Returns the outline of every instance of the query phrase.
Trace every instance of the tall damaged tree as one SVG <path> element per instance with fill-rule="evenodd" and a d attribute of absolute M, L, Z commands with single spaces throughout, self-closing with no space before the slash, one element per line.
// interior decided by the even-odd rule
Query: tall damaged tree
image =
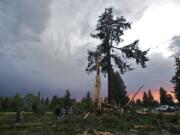
<path fill-rule="evenodd" d="M 137 64 L 140 64 L 143 68 L 146 67 L 146 61 L 147 63 L 148 59 L 146 56 L 148 50 L 144 51 L 141 51 L 138 46 L 138 40 L 136 40 L 132 43 L 128 45 L 120 45 L 122 46 L 118 45 L 123 42 L 123 39 L 121 38 L 124 34 L 124 30 L 130 29 L 131 27 L 131 23 L 126 20 L 123 16 L 114 18 L 113 13 L 113 8 L 107 8 L 104 13 L 100 16 L 96 26 L 96 29 L 97 33 L 93 34 L 91 34 L 92 37 L 100 40 L 100 44 L 97 47 L 95 51 L 88 50 L 88 64 L 86 70 L 89 74 L 90 73 L 95 70 L 96 70 L 96 57 L 98 56 L 101 58 L 100 61 L 101 72 L 105 75 L 107 74 L 108 82 L 108 102 L 111 103 L 112 97 L 113 97 L 111 89 L 112 79 L 112 75 L 114 67 L 115 66 L 119 68 L 121 72 L 122 73 L 126 73 L 125 72 L 133 69 L 130 64 L 127 63 L 127 59 L 131 59 L 135 60 Z"/>

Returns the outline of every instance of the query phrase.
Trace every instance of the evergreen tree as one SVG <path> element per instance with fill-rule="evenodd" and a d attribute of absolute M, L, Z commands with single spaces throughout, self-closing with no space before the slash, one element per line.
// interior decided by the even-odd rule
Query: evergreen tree
<path fill-rule="evenodd" d="M 11 109 L 10 100 L 8 97 L 6 97 L 2 99 L 2 109 L 5 110 L 10 110 Z"/>
<path fill-rule="evenodd" d="M 149 90 L 148 93 L 148 103 L 150 107 L 154 107 L 159 105 L 159 102 L 155 100 L 151 92 L 151 90 Z"/>
<path fill-rule="evenodd" d="M 50 109 L 53 110 L 54 110 L 56 106 L 58 103 L 58 97 L 56 95 L 54 96 L 53 97 L 50 104 Z"/>
<path fill-rule="evenodd" d="M 38 99 L 40 103 L 41 95 L 40 90 L 38 93 Z"/>
<path fill-rule="evenodd" d="M 2 109 L 2 105 L 3 97 L 0 97 L 0 112 Z"/>
<path fill-rule="evenodd" d="M 170 105 L 174 105 L 174 103 L 172 95 L 168 94 L 167 95 L 167 104 Z"/>
<path fill-rule="evenodd" d="M 45 100 L 45 104 L 48 108 L 49 104 L 49 100 L 48 96 Z"/>
<path fill-rule="evenodd" d="M 167 91 L 163 88 L 161 87 L 159 91 L 160 91 L 160 104 L 163 105 L 173 105 L 174 104 L 173 99 L 173 97 L 169 94 L 167 94 Z"/>
<path fill-rule="evenodd" d="M 86 95 L 86 100 L 90 102 L 91 102 L 91 96 L 89 90 Z"/>
<path fill-rule="evenodd" d="M 172 79 L 171 82 L 176 86 L 174 87 L 175 93 L 176 98 L 180 104 L 180 57 L 177 57 L 175 61 L 176 63 L 176 70 L 175 74 Z"/>
<path fill-rule="evenodd" d="M 32 94 L 27 94 L 26 96 L 25 94 L 24 101 L 24 105 L 25 111 L 32 111 L 32 106 L 34 101 L 36 97 Z"/>
<path fill-rule="evenodd" d="M 164 90 L 165 89 L 161 87 L 159 91 L 160 91 L 160 103 L 161 105 L 165 105 L 167 103 L 166 100 L 166 96 L 167 92 Z"/>
<path fill-rule="evenodd" d="M 81 101 L 82 102 L 78 104 L 79 106 L 78 107 L 79 111 L 84 112 L 94 112 L 98 109 L 97 108 L 96 104 L 93 103 L 91 97 L 89 90 L 86 95 Z"/>
<path fill-rule="evenodd" d="M 122 78 L 121 77 L 119 72 L 115 72 L 114 74 L 113 72 L 112 79 L 112 89 L 111 87 L 112 93 L 112 100 L 118 105 L 122 106 L 126 105 L 129 100 L 129 98 L 127 94 L 126 87 Z"/>
<path fill-rule="evenodd" d="M 16 122 L 20 122 L 21 118 L 21 112 L 23 109 L 23 100 L 19 94 L 17 94 L 13 97 L 12 98 L 11 104 L 13 111 L 17 112 L 16 113 Z"/>
<path fill-rule="evenodd" d="M 113 13 L 113 8 L 109 8 L 104 10 L 106 11 L 100 16 L 96 26 L 96 29 L 97 33 L 91 35 L 92 37 L 100 40 L 101 41 L 96 50 L 94 51 L 88 51 L 88 63 L 86 71 L 89 73 L 95 70 L 96 70 L 96 59 L 99 55 L 100 59 L 101 72 L 105 74 L 106 75 L 107 73 L 108 83 L 108 102 L 110 103 L 112 99 L 112 89 L 111 91 L 113 68 L 113 64 L 117 66 L 120 69 L 121 73 L 134 69 L 127 63 L 126 59 L 134 59 L 138 65 L 139 63 L 143 68 L 147 66 L 146 65 L 145 63 L 149 60 L 146 56 L 146 55 L 148 51 L 141 51 L 138 46 L 138 40 L 135 41 L 131 44 L 118 46 L 120 45 L 118 44 L 123 42 L 122 36 L 124 35 L 124 30 L 130 29 L 131 27 L 131 23 L 126 20 L 123 16 L 114 18 Z"/>
<path fill-rule="evenodd" d="M 66 112 L 66 114 L 67 114 L 69 110 L 73 103 L 73 100 L 71 99 L 71 95 L 69 90 L 66 90 L 66 93 L 64 97 L 64 108 Z"/>
<path fill-rule="evenodd" d="M 148 105 L 152 107 L 153 105 L 154 107 L 154 98 L 151 92 L 151 90 L 148 90 Z"/>
<path fill-rule="evenodd" d="M 143 94 L 143 98 L 142 102 L 144 107 L 148 107 L 149 105 L 148 101 L 149 103 L 148 99 L 148 95 L 145 91 Z"/>
<path fill-rule="evenodd" d="M 39 97 L 40 96 L 34 96 L 33 102 L 32 105 L 32 110 L 34 114 L 39 114 L 41 110 L 40 111 L 41 107 Z"/>
<path fill-rule="evenodd" d="M 17 94 L 13 97 L 12 98 L 11 104 L 13 111 L 18 111 L 23 109 L 23 101 L 22 97 L 18 94 Z"/>
<path fill-rule="evenodd" d="M 45 102 L 43 97 L 41 100 L 41 105 L 44 105 Z"/>
<path fill-rule="evenodd" d="M 87 96 L 83 98 L 82 101 L 83 102 L 91 102 L 91 96 L 89 90 L 86 95 Z"/>
<path fill-rule="evenodd" d="M 143 104 L 141 100 L 139 99 L 136 100 L 136 105 L 138 106 L 142 106 Z"/>

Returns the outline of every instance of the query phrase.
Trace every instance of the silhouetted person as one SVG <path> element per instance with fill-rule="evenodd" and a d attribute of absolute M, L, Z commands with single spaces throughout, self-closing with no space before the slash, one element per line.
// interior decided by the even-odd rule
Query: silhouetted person
<path fill-rule="evenodd" d="M 63 115 L 62 112 L 61 108 L 59 107 L 57 107 L 54 112 L 54 114 L 57 121 L 59 116 L 60 117 Z"/>

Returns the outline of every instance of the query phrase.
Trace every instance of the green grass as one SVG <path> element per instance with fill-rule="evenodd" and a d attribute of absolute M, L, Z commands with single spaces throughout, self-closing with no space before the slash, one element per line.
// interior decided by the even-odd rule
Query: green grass
<path fill-rule="evenodd" d="M 82 134 L 85 130 L 91 133 L 94 129 L 98 131 L 108 131 L 114 133 L 129 133 L 131 129 L 137 130 L 137 134 L 149 134 L 149 132 L 161 132 L 162 129 L 165 129 L 172 133 L 180 134 L 180 115 L 176 114 L 175 115 L 153 114 L 144 114 L 146 115 L 135 113 L 126 113 L 122 114 L 118 112 L 105 112 L 98 116 L 94 115 L 91 115 L 85 119 L 80 115 L 67 116 L 60 120 L 56 122 L 54 120 L 53 113 L 49 112 L 42 116 L 38 115 L 35 115 L 31 113 L 24 113 L 21 121 L 19 124 L 15 123 L 15 113 L 11 113 L 0 113 L 0 133 L 4 135 L 54 135 L 58 134 L 65 135 Z M 139 126 L 139 128 L 135 128 L 135 125 L 143 125 L 144 127 Z"/>

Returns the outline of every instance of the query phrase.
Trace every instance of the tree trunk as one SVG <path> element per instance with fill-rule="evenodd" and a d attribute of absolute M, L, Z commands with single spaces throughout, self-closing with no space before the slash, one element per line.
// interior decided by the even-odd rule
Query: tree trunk
<path fill-rule="evenodd" d="M 112 98 L 112 94 L 111 87 L 112 89 L 111 85 L 111 81 L 112 77 L 111 79 L 112 75 L 112 71 L 111 62 L 110 52 L 110 48 L 109 48 L 107 56 L 108 56 L 108 103 L 111 103 Z"/>

